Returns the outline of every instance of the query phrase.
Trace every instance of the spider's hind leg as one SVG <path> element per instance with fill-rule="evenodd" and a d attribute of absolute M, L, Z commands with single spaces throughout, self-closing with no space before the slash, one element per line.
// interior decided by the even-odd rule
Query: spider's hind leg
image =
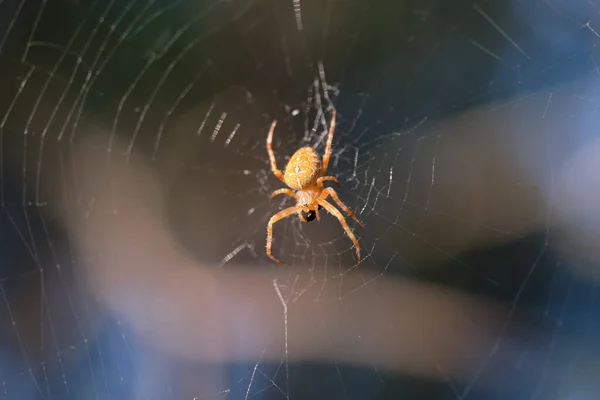
<path fill-rule="evenodd" d="M 326 147 L 325 153 L 323 157 L 322 162 L 321 176 L 325 176 L 329 164 L 331 153 L 332 146 L 332 142 L 334 134 L 336 122 L 336 111 L 337 110 L 333 109 L 331 114 L 331 118 L 329 132 Z"/>
<path fill-rule="evenodd" d="M 266 142 L 266 145 L 272 172 L 274 175 L 284 183 L 286 183 L 283 173 L 278 169 L 274 152 L 272 146 L 272 141 L 273 133 L 275 129 L 277 122 L 278 121 L 274 120 L 271 125 Z"/>

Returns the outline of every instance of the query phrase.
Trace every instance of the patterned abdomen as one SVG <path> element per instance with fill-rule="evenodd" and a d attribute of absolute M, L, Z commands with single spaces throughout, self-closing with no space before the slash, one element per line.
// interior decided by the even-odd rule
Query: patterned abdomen
<path fill-rule="evenodd" d="M 312 147 L 303 147 L 295 152 L 290 159 L 285 169 L 284 178 L 289 187 L 295 190 L 300 190 L 308 186 L 316 184 L 316 181 L 319 176 L 321 167 L 321 163 L 319 158 Z"/>

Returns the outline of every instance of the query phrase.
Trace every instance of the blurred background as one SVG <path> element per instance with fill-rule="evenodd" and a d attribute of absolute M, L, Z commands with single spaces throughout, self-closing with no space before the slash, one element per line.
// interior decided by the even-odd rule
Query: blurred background
<path fill-rule="evenodd" d="M 584 152 L 597 141 L 600 22 L 600 2 L 589 0 L 478 1 L 236 0 L 56 0 L 50 1 L 0 0 L 0 398 L 13 399 L 284 399 L 598 399 L 600 312 L 597 275 L 598 186 L 593 185 L 595 156 Z M 429 354 L 442 379 L 367 365 L 348 365 L 330 354 L 330 362 L 262 360 L 260 355 L 218 366 L 220 379 L 213 378 L 215 366 L 149 348 L 85 281 L 86 257 L 69 225 L 85 225 L 97 202 L 77 161 L 78 146 L 102 131 L 102 139 L 93 143 L 97 171 L 119 173 L 110 161 L 116 153 L 157 170 L 165 186 L 165 225 L 184 253 L 208 269 L 275 268 L 263 252 L 267 220 L 291 200 L 269 200 L 270 192 L 283 186 L 271 173 L 264 142 L 270 123 L 279 120 L 273 144 L 280 168 L 297 148 L 309 144 L 322 153 L 332 107 L 338 115 L 330 172 L 341 180 L 340 197 L 366 225 L 357 230 L 364 261 L 357 265 L 352 244 L 333 217 L 303 225 L 295 217 L 277 223 L 273 253 L 294 265 L 279 277 L 298 296 L 315 287 L 308 302 L 318 311 L 321 291 L 340 292 L 336 300 L 351 321 L 354 314 L 343 287 L 347 275 L 366 271 L 380 278 L 399 278 L 439 285 L 439 300 L 451 290 L 504 306 L 499 322 L 469 378 L 444 377 L 443 355 Z M 349 336 L 358 340 L 373 327 L 358 322 Z M 378 287 L 365 279 L 362 286 L 378 297 Z M 479 325 L 477 318 L 466 317 L 456 325 Z M 204 381 L 218 387 L 207 395 L 200 389 Z M 142 193 L 136 200 L 141 207 L 154 200 Z M 247 317 L 239 317 L 241 333 Z"/>

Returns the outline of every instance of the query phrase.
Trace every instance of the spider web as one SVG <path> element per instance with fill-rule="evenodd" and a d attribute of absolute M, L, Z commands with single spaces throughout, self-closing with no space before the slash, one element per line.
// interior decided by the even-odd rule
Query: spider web
<path fill-rule="evenodd" d="M 71 153 L 94 130 L 105 132 L 108 139 L 95 149 L 107 169 L 121 139 L 128 162 L 141 159 L 160 170 L 177 170 L 168 198 L 168 220 L 179 244 L 197 259 L 218 269 L 272 265 L 263 248 L 267 222 L 279 209 L 292 205 L 290 199 L 268 197 L 282 185 L 270 172 L 265 141 L 270 122 L 278 120 L 273 146 L 280 170 L 298 147 L 311 145 L 322 155 L 332 108 L 338 116 L 329 173 L 339 178 L 338 194 L 366 226 L 361 229 L 348 220 L 361 245 L 363 261 L 357 265 L 353 246 L 334 217 L 322 212 L 322 221 L 303 224 L 294 216 L 275 224 L 273 254 L 293 264 L 273 282 L 273 298 L 281 308 L 285 353 L 277 364 L 263 359 L 264 350 L 248 362 L 227 366 L 228 376 L 210 398 L 246 399 L 423 397 L 456 399 L 493 398 L 594 398 L 598 325 L 595 277 L 572 272 L 592 269 L 595 264 L 561 241 L 558 180 L 568 155 L 590 142 L 597 108 L 598 6 L 593 1 L 553 2 L 399 2 L 395 5 L 373 5 L 366 2 L 254 1 L 29 1 L 0 0 L 0 63 L 2 70 L 0 109 L 0 149 L 2 276 L 2 356 L 0 366 L 0 397 L 10 399 L 93 398 L 201 398 L 199 376 L 211 378 L 206 366 L 194 362 L 159 358 L 141 344 L 126 322 L 100 307 L 76 271 L 86 265 L 64 227 L 49 216 L 52 207 L 65 209 L 70 224 L 94 214 L 94 196 L 88 197 Z M 364 288 L 379 298 L 379 279 L 399 276 L 415 281 L 440 283 L 436 299 L 451 302 L 450 288 L 500 302 L 507 309 L 466 379 L 450 378 L 443 355 L 432 352 L 429 356 L 442 379 L 436 381 L 385 371 L 377 365 L 349 366 L 339 354 L 330 354 L 331 364 L 295 364 L 288 359 L 288 337 L 296 334 L 287 317 L 298 299 L 309 295 L 317 316 L 326 296 L 333 296 L 344 316 L 355 322 L 349 341 L 359 348 L 371 329 L 353 318 L 351 294 Z M 484 329 L 484 318 L 465 314 L 456 324 Z M 351 286 L 347 276 L 365 271 L 362 283 Z M 168 157 L 172 148 L 183 149 L 179 157 Z M 321 317 L 323 327 L 336 323 Z M 44 190 L 47 181 L 58 183 Z"/>

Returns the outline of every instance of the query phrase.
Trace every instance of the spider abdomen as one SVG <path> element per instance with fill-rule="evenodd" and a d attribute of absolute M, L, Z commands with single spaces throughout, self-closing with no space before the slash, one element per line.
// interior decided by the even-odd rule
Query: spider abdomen
<path fill-rule="evenodd" d="M 321 161 L 312 147 L 304 147 L 297 150 L 290 159 L 285 169 L 284 178 L 287 185 L 294 190 L 300 190 L 310 185 L 315 184 L 321 169 Z"/>

